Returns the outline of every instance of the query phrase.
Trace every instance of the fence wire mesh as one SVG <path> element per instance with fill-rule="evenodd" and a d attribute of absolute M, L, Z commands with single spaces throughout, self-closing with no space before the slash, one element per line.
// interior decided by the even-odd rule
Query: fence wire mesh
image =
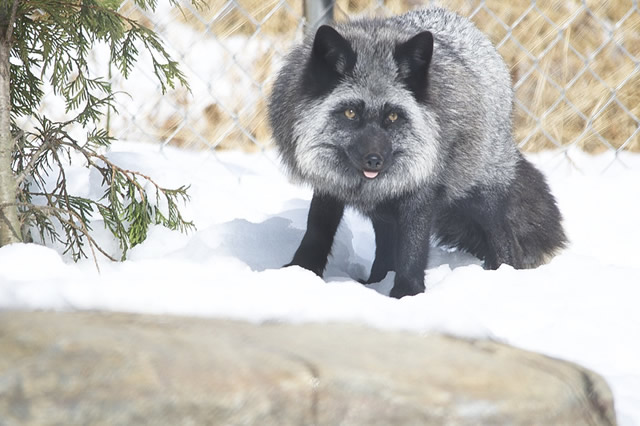
<path fill-rule="evenodd" d="M 384 16 L 431 4 L 447 7 L 471 18 L 479 28 L 489 36 L 509 65 L 515 90 L 514 133 L 519 146 L 525 151 L 577 148 L 590 153 L 608 152 L 616 156 L 622 150 L 640 151 L 640 11 L 638 0 L 614 1 L 457 0 L 425 3 L 417 0 L 337 0 L 332 10 L 319 8 L 338 20 L 364 15 Z M 185 0 L 181 9 L 161 6 L 152 14 L 141 11 L 132 0 L 124 0 L 120 13 L 140 19 L 158 32 L 181 63 L 191 85 L 191 94 L 180 87 L 163 96 L 151 75 L 145 75 L 141 64 L 138 77 L 125 81 L 114 79 L 115 88 L 129 93 L 132 97 L 120 98 L 119 114 L 111 119 L 110 128 L 113 135 L 121 139 L 156 141 L 190 148 L 260 150 L 270 147 L 270 133 L 266 117 L 266 99 L 276 71 L 289 47 L 301 39 L 306 24 L 304 0 L 207 0 L 207 6 L 199 10 Z M 307 8 L 316 0 L 306 0 Z"/>

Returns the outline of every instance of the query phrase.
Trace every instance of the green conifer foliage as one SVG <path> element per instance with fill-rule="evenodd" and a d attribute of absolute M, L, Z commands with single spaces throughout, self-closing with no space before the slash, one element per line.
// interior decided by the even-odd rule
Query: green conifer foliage
<path fill-rule="evenodd" d="M 157 224 L 184 232 L 194 228 L 194 224 L 182 217 L 177 205 L 188 200 L 187 187 L 171 189 L 161 187 L 149 176 L 119 167 L 102 154 L 113 140 L 100 123 L 108 109 L 114 110 L 114 94 L 108 80 L 91 72 L 88 62 L 89 51 L 98 43 L 109 45 L 110 63 L 127 79 L 142 48 L 150 53 L 152 69 L 163 92 L 177 84 L 188 87 L 186 79 L 155 33 L 141 24 L 118 13 L 119 0 L 0 0 L 0 54 L 3 47 L 8 54 L 8 61 L 0 65 L 0 83 L 3 66 L 10 71 L 10 104 L 0 106 L 10 111 L 9 123 L 0 122 L 11 129 L 0 129 L 0 144 L 0 158 L 4 147 L 10 147 L 10 174 L 16 182 L 8 182 L 9 194 L 0 194 L 0 245 L 19 240 L 28 240 L 32 231 L 38 232 L 43 241 L 57 241 L 62 243 L 75 260 L 87 256 L 87 246 L 95 258 L 98 251 L 112 260 L 125 259 L 128 249 L 145 240 L 150 225 Z M 102 178 L 103 196 L 96 201 L 72 194 L 68 189 L 65 168 L 78 152 L 87 167 L 98 171 Z M 45 79 L 64 101 L 70 120 L 57 122 L 40 113 L 43 94 L 42 83 Z M 92 236 L 91 218 L 100 214 L 105 225 L 119 242 L 120 251 L 116 254 L 105 251 Z M 156 7 L 156 0 L 134 0 L 140 8 L 150 10 Z M 37 124 L 28 129 L 20 128 L 17 123 L 26 116 Z M 79 139 L 69 128 L 79 123 L 87 134 Z M 10 238 L 2 238 L 2 223 L 7 227 Z M 51 181 L 51 173 L 54 177 L 55 187 L 45 185 L 46 180 Z M 5 189 L 0 169 L 0 193 Z M 17 212 L 17 222 L 11 220 L 11 212 Z M 0 104 L 7 97 L 0 94 Z M 176 6 L 178 0 L 168 0 Z"/>

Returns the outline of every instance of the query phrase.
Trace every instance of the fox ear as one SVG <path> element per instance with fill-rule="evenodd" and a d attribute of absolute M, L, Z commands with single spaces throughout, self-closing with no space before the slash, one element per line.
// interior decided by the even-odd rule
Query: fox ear
<path fill-rule="evenodd" d="M 327 93 L 334 89 L 342 77 L 352 71 L 355 65 L 357 57 L 349 42 L 333 28 L 324 24 L 318 28 L 314 38 L 312 52 L 303 79 L 303 86 L 305 91 L 312 96 L 319 96 Z"/>
<path fill-rule="evenodd" d="M 400 78 L 406 83 L 408 87 L 414 94 L 418 100 L 423 100 L 426 95 L 426 91 L 428 71 L 433 52 L 433 34 L 427 30 L 416 35 L 406 42 L 397 45 L 394 53 L 394 57 L 398 65 Z"/>
<path fill-rule="evenodd" d="M 317 31 L 314 40 L 312 54 L 315 59 L 323 63 L 333 71 L 343 75 L 352 70 L 355 65 L 356 59 L 356 55 L 348 41 L 333 28 L 327 25 L 321 25 Z"/>

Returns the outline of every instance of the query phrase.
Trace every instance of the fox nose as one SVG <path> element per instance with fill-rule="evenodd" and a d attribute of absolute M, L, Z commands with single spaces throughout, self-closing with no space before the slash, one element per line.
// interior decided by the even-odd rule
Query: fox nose
<path fill-rule="evenodd" d="M 383 165 L 384 159 L 381 154 L 375 153 L 370 153 L 365 156 L 364 161 L 365 168 L 372 171 L 377 171 L 381 170 Z"/>

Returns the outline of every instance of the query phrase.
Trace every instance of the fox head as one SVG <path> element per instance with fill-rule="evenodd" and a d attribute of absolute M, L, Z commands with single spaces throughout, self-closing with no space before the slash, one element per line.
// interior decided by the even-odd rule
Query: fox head
<path fill-rule="evenodd" d="M 305 63 L 300 69 L 301 74 L 296 113 L 292 134 L 293 164 L 291 168 L 294 176 L 320 190 L 350 200 L 355 196 L 362 196 L 376 202 L 408 192 L 425 183 L 432 175 L 437 163 L 439 136 L 438 123 L 428 104 L 429 67 L 433 54 L 434 42 L 432 34 L 426 31 L 411 35 L 399 34 L 384 28 L 369 28 L 348 27 L 343 34 L 331 26 L 321 26 L 305 50 Z M 282 73 L 296 71 L 283 69 Z"/>
<path fill-rule="evenodd" d="M 513 91 L 508 68 L 487 37 L 469 20 L 442 8 L 425 8 L 388 18 L 359 19 L 321 27 L 307 37 L 289 53 L 275 81 L 269 103 L 269 117 L 275 141 L 283 163 L 295 181 L 306 183 L 316 190 L 342 199 L 345 203 L 362 207 L 407 194 L 445 189 L 440 198 L 461 197 L 473 188 L 490 181 L 508 185 L 514 178 L 519 154 L 512 137 Z"/>

